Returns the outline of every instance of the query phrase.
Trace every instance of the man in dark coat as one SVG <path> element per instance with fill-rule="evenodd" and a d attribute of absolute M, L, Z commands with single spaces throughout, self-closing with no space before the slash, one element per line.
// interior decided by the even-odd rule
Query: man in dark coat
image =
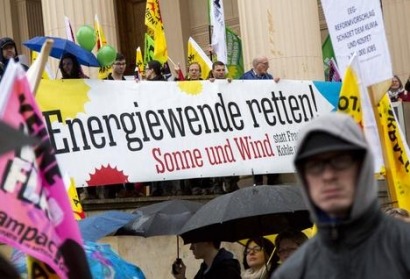
<path fill-rule="evenodd" d="M 16 44 L 14 40 L 8 37 L 4 37 L 0 39 L 0 81 L 5 71 L 10 60 L 10 59 L 14 59 L 16 61 L 14 62 L 19 62 L 18 52 L 17 49 Z M 23 67 L 26 71 L 28 68 L 26 65 L 22 64 Z"/>
<path fill-rule="evenodd" d="M 349 115 L 338 113 L 332 113 L 315 118 L 300 131 L 297 146 L 297 151 L 294 161 L 298 176 L 302 185 L 302 191 L 312 219 L 317 226 L 318 232 L 314 237 L 306 242 L 279 267 L 272 276 L 271 279 L 300 278 L 335 278 L 366 278 L 379 279 L 390 278 L 401 279 L 410 278 L 410 254 L 408 250 L 410 243 L 410 228 L 409 224 L 386 215 L 380 210 L 377 197 L 377 186 L 374 176 L 374 161 L 372 153 L 361 129 Z"/>
<path fill-rule="evenodd" d="M 220 247 L 221 242 L 217 241 L 212 242 L 204 242 L 192 243 L 190 247 L 196 259 L 204 259 L 199 270 L 193 279 L 218 279 L 222 278 L 227 279 L 240 279 L 241 277 L 240 265 L 238 260 L 234 258 L 232 253 Z M 177 259 L 174 263 L 172 273 L 175 279 L 185 279 L 186 266 L 184 264 L 181 259 Z"/>

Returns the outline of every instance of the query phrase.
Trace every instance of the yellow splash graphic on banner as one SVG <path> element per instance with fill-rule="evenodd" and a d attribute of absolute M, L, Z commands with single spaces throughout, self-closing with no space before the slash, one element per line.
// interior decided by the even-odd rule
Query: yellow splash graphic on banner
<path fill-rule="evenodd" d="M 199 81 L 181 81 L 177 83 L 180 90 L 190 95 L 198 95 L 202 92 L 203 88 L 203 86 L 201 82 Z"/>
<path fill-rule="evenodd" d="M 84 112 L 84 106 L 89 100 L 87 92 L 91 89 L 84 80 L 72 79 L 74 80 L 60 80 L 65 85 L 56 87 L 56 81 L 42 80 L 38 89 L 36 97 L 41 111 L 60 110 L 62 118 L 61 121 L 64 123 L 66 119 L 75 118 L 78 113 Z M 54 90 L 57 88 L 59 89 L 58 91 Z"/>

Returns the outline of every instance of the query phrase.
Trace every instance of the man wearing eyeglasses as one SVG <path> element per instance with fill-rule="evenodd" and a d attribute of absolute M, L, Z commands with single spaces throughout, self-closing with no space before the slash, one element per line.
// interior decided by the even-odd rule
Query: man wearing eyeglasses
<path fill-rule="evenodd" d="M 309 240 L 287 259 L 271 278 L 276 279 L 291 278 L 410 278 L 410 254 L 408 250 L 410 243 L 410 225 L 387 216 L 380 210 L 377 198 L 377 186 L 374 176 L 374 161 L 372 153 L 361 129 L 349 115 L 338 113 L 331 113 L 317 118 L 308 123 L 300 133 L 294 163 L 300 180 L 303 186 L 302 191 L 313 221 L 318 226 L 318 234 Z"/>
<path fill-rule="evenodd" d="M 116 58 L 112 66 L 112 72 L 108 74 L 107 78 L 105 79 L 110 80 L 126 80 L 124 76 L 125 71 L 126 67 L 126 61 L 125 56 L 120 53 L 117 53 Z"/>

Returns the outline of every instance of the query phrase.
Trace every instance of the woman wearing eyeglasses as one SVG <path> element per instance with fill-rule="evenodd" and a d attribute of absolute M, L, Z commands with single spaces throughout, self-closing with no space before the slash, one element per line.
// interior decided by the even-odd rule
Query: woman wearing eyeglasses
<path fill-rule="evenodd" d="M 274 249 L 275 247 L 273 243 L 267 239 L 263 237 L 256 237 L 248 240 L 245 246 L 243 258 L 243 265 L 245 269 L 242 273 L 242 279 L 265 279 L 270 278 L 270 276 L 273 272 L 278 266 L 278 258 L 276 254 L 274 254 Z"/>

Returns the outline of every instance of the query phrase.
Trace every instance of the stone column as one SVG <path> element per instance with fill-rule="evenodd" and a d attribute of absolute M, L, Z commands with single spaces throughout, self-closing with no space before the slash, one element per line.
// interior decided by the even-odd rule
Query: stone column
<path fill-rule="evenodd" d="M 171 1 L 160 1 L 161 15 L 163 20 L 166 38 L 167 40 L 168 56 L 176 63 L 180 63 L 181 68 L 185 75 L 185 66 L 187 62 L 187 56 L 186 58 L 187 49 L 187 45 L 188 39 L 190 35 L 190 28 L 191 26 L 190 21 L 189 0 L 175 0 Z M 168 63 L 172 70 L 173 68 L 172 63 Z"/>
<path fill-rule="evenodd" d="M 317 0 L 305 0 L 301 1 L 289 0 L 260 0 L 256 1 L 242 0 L 238 0 L 239 17 L 240 21 L 242 42 L 244 52 L 245 72 L 251 68 L 252 59 L 257 56 L 262 54 L 267 56 L 270 62 L 270 71 L 273 75 L 288 79 L 297 79 L 320 80 L 324 79 L 321 45 L 321 40 Z"/>
<path fill-rule="evenodd" d="M 117 49 L 116 24 L 114 10 L 114 0 L 89 0 L 85 1 L 77 0 L 42 0 L 42 7 L 44 22 L 44 31 L 45 35 L 66 38 L 66 32 L 64 20 L 65 15 L 69 18 L 75 35 L 76 31 L 83 25 L 89 25 L 94 27 L 94 18 L 97 14 L 101 26 L 107 40 L 107 43 Z M 83 67 L 84 72 L 91 77 L 97 77 L 98 68 Z M 53 61 L 52 66 L 55 70 L 57 63 Z"/>
<path fill-rule="evenodd" d="M 0 1 L 0 11 L 2 11 L 0 18 L 0 32 L 1 36 L 0 37 L 4 37 L 6 36 L 10 37 L 14 37 L 13 35 L 15 28 L 13 28 L 13 16 L 14 16 L 12 12 L 14 9 L 12 9 L 12 4 L 11 0 L 3 0 L 5 1 Z"/>
<path fill-rule="evenodd" d="M 410 58 L 410 23 L 408 14 L 410 10 L 410 0 L 401 0 L 391 1 L 383 0 L 382 3 L 383 15 L 386 33 L 392 61 L 393 73 L 399 75 L 403 83 L 405 83 L 409 77 L 410 73 L 410 68 L 409 64 Z"/>

